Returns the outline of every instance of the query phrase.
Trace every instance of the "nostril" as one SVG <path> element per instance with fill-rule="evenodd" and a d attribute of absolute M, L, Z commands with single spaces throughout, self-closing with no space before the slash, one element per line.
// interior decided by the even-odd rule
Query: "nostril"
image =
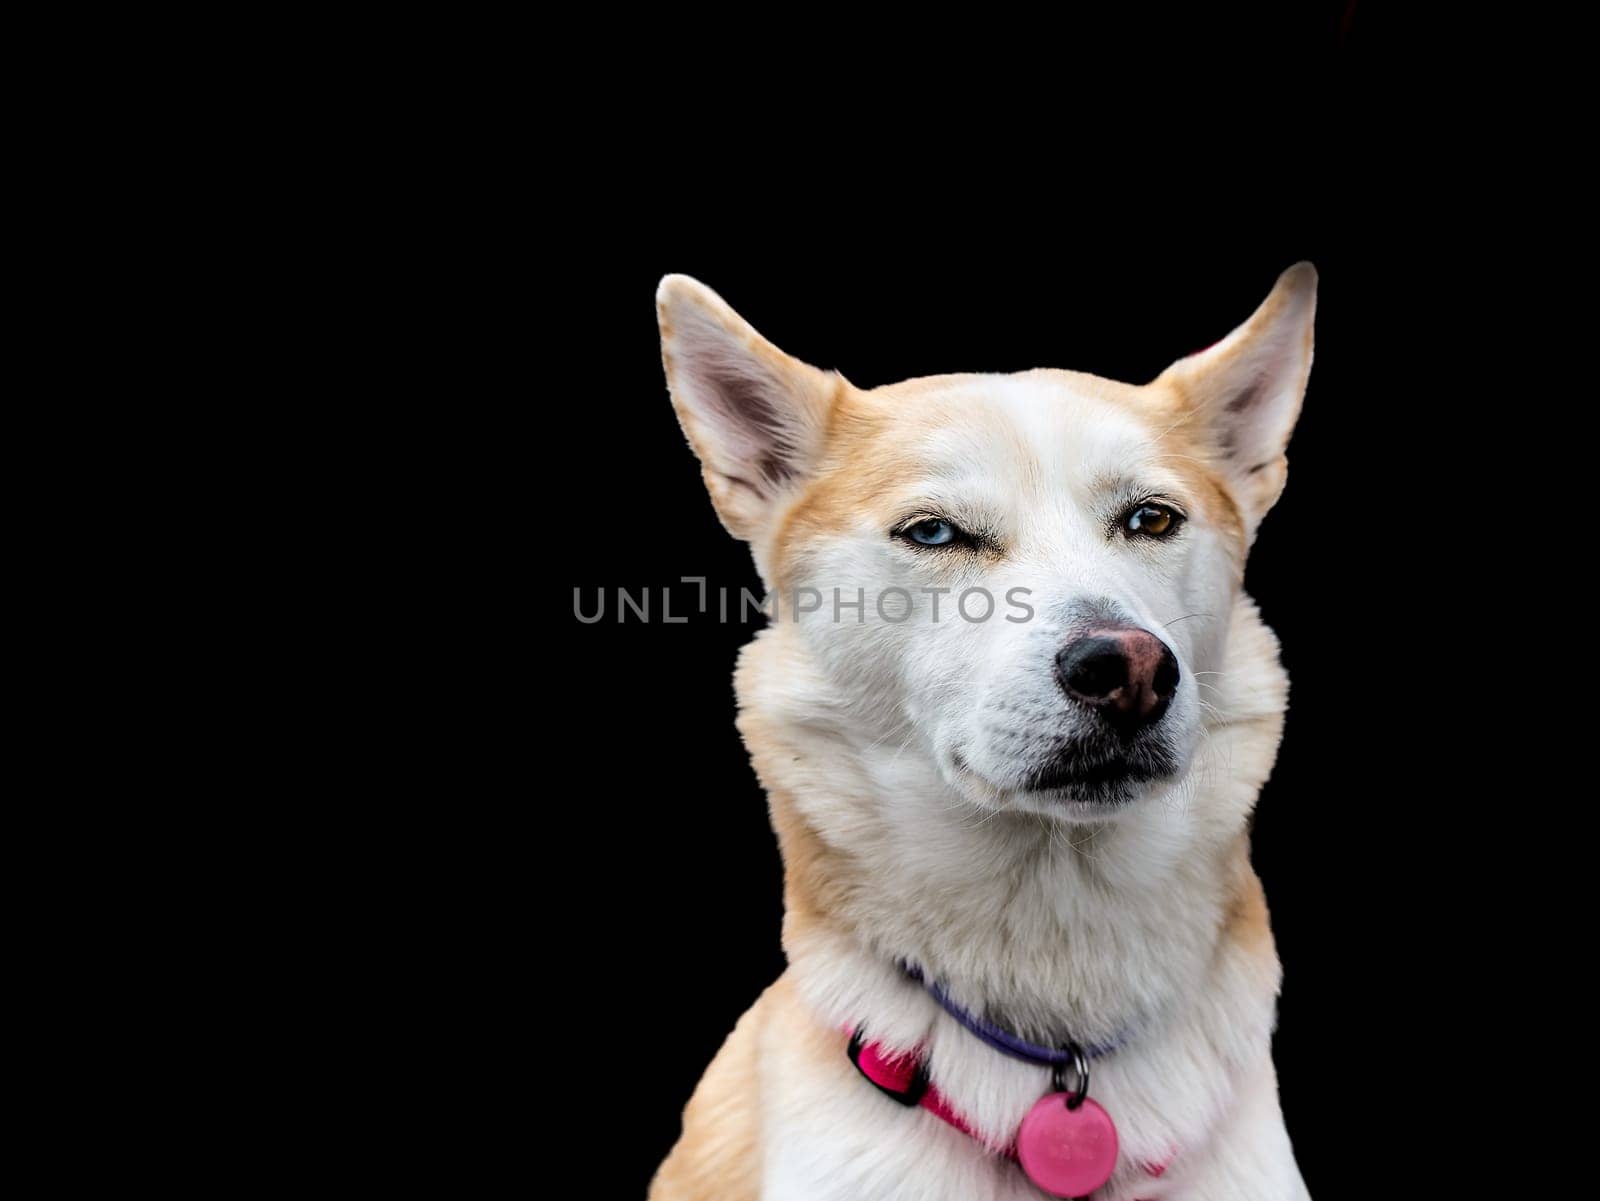
<path fill-rule="evenodd" d="M 1157 698 L 1164 700 L 1169 699 L 1176 691 L 1181 675 L 1176 658 L 1170 649 L 1163 648 L 1163 653 L 1153 678 L 1152 689 Z"/>
<path fill-rule="evenodd" d="M 1128 684 L 1128 663 L 1121 645 L 1116 639 L 1108 637 L 1091 637 L 1081 639 L 1062 651 L 1057 660 L 1062 680 L 1069 690 L 1086 698 L 1103 698 Z"/>

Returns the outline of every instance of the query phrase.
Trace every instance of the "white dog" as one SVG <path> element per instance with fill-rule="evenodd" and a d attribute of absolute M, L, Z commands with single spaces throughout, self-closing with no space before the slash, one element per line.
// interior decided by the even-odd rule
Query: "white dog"
<path fill-rule="evenodd" d="M 1248 817 L 1276 756 L 1288 689 L 1274 638 L 1241 588 L 1247 550 L 1286 479 L 1286 447 L 1311 370 L 1316 272 L 1305 263 L 1288 269 L 1259 309 L 1228 337 L 1139 387 L 1063 370 L 931 376 L 867 390 L 781 353 L 697 280 L 669 274 L 656 293 L 664 360 L 673 403 L 724 526 L 750 546 L 779 614 L 743 651 L 736 674 L 740 730 L 768 796 L 786 868 L 784 941 L 789 967 L 737 1024 L 687 1105 L 682 1136 L 651 1185 L 654 1201 L 977 1201 L 1091 1193 L 1097 1201 L 1290 1201 L 1307 1196 L 1283 1125 L 1270 1049 L 1280 971 L 1260 883 L 1249 862 Z"/>

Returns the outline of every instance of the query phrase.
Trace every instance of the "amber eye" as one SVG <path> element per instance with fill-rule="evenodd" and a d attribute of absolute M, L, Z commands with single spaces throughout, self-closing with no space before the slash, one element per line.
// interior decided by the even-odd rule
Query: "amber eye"
<path fill-rule="evenodd" d="M 1161 539 L 1175 531 L 1182 519 L 1180 514 L 1168 506 L 1146 502 L 1132 508 L 1124 517 L 1122 524 L 1128 534 Z"/>

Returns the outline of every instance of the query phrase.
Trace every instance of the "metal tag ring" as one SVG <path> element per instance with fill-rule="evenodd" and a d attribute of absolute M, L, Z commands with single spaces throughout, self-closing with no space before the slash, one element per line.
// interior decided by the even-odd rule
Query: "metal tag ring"
<path fill-rule="evenodd" d="M 1081 1106 L 1088 1093 L 1090 1077 L 1087 1058 L 1081 1046 L 1075 1042 L 1071 1042 L 1060 1048 L 1068 1057 L 1076 1077 L 1076 1087 L 1070 1090 L 1065 1084 L 1064 1071 L 1070 1064 L 1061 1062 L 1053 1067 L 1052 1084 L 1055 1091 L 1068 1094 L 1065 1103 L 1068 1110 L 1075 1110 Z"/>

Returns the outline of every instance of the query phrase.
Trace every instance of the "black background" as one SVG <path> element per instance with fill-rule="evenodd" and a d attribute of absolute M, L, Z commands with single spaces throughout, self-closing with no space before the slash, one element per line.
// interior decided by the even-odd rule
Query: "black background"
<path fill-rule="evenodd" d="M 1301 161 L 1252 176 L 1248 154 L 1224 185 L 1158 169 L 1136 177 L 1070 174 L 1002 156 L 962 163 L 959 199 L 941 183 L 956 167 L 936 160 L 852 175 L 814 156 L 758 178 L 666 161 L 619 180 L 604 214 L 563 208 L 569 255 L 537 283 L 560 301 L 542 335 L 537 412 L 542 461 L 534 482 L 535 553 L 554 578 L 540 630 L 558 631 L 545 674 L 560 686 L 559 708 L 540 719 L 539 751 L 558 755 L 567 779 L 546 802 L 552 872 L 569 871 L 563 848 L 581 845 L 587 891 L 558 893 L 559 914 L 541 933 L 578 982 L 583 1021 L 649 1048 L 647 1067 L 624 1070 L 631 1132 L 624 1163 L 608 1148 L 624 1196 L 641 1189 L 676 1136 L 681 1107 L 733 1022 L 780 971 L 781 868 L 763 799 L 735 730 L 731 675 L 736 651 L 754 629 L 693 613 L 693 575 L 730 590 L 760 588 L 746 549 L 721 530 L 667 400 L 652 299 L 661 274 L 680 271 L 702 279 L 783 350 L 867 386 L 938 372 L 1061 366 L 1140 383 L 1242 322 L 1289 264 L 1308 258 L 1320 271 L 1315 361 L 1283 498 L 1261 528 L 1246 583 L 1281 640 L 1292 687 L 1284 744 L 1259 806 L 1253 845 L 1285 971 L 1275 1052 L 1288 1128 L 1314 1195 L 1353 1194 L 1370 1183 L 1370 1163 L 1349 1153 L 1348 1100 L 1370 1073 L 1362 1055 L 1436 1019 L 1413 1013 L 1409 984 L 1442 948 L 1418 917 L 1430 864 L 1414 843 L 1427 766 L 1413 754 L 1431 719 L 1386 689 L 1395 611 L 1438 608 L 1425 542 L 1414 535 L 1435 435 L 1415 404 L 1415 345 L 1430 336 L 1416 308 L 1418 222 L 1338 107 L 1354 88 L 1339 5 L 1288 38 L 1321 102 L 1306 118 Z M 650 590 L 657 615 L 663 586 L 687 624 L 616 620 L 615 590 Z M 616 1079 L 579 1068 L 571 1079 L 582 1108 L 614 1105 Z M 604 589 L 608 617 L 592 626 L 574 619 L 574 592 L 590 610 Z"/>

